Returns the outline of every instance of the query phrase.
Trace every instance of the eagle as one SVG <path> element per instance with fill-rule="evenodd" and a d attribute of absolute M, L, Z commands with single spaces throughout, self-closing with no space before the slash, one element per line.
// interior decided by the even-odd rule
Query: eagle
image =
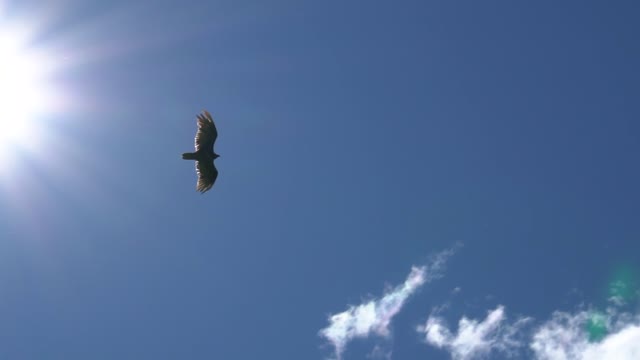
<path fill-rule="evenodd" d="M 218 176 L 218 172 L 213 161 L 220 156 L 213 151 L 214 144 L 217 138 L 218 133 L 211 114 L 204 109 L 201 114 L 197 115 L 197 121 L 198 129 L 195 136 L 195 152 L 182 154 L 182 159 L 196 161 L 196 171 L 198 178 L 196 190 L 202 193 L 204 193 L 212 188 Z"/>

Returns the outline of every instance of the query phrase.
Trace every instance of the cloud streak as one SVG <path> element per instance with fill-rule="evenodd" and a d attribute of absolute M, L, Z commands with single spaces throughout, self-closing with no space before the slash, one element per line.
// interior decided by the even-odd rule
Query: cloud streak
<path fill-rule="evenodd" d="M 437 254 L 429 264 L 418 267 L 414 266 L 406 279 L 403 283 L 381 297 L 356 306 L 349 306 L 347 310 L 340 313 L 329 316 L 329 326 L 319 331 L 319 335 L 325 338 L 334 346 L 336 359 L 341 359 L 342 354 L 348 342 L 356 338 L 365 338 L 371 335 L 376 335 L 382 337 L 389 337 L 389 326 L 393 318 L 402 308 L 410 296 L 423 285 L 442 276 L 442 271 L 447 260 L 455 251 L 458 247 L 454 248 Z"/>

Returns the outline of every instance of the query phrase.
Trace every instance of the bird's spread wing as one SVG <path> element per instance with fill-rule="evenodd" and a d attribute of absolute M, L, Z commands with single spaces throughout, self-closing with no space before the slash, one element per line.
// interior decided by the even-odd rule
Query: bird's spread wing
<path fill-rule="evenodd" d="M 215 182 L 218 175 L 218 172 L 212 159 L 207 161 L 196 161 L 196 171 L 198 175 L 197 190 L 203 193 L 211 189 Z"/>
<path fill-rule="evenodd" d="M 213 151 L 213 146 L 216 140 L 218 135 L 217 130 L 214 123 L 211 114 L 205 110 L 197 116 L 198 130 L 195 137 L 195 148 L 197 152 L 201 149 L 207 149 Z"/>

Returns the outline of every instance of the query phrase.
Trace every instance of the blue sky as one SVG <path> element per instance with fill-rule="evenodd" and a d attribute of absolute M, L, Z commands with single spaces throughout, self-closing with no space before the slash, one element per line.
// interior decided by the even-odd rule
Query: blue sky
<path fill-rule="evenodd" d="M 332 1 L 48 1 L 0 1 L 0 33 L 17 24 L 32 34 L 25 46 L 42 52 L 51 67 L 47 80 L 59 102 L 33 120 L 34 135 L 0 145 L 0 188 L 0 357 L 10 359 L 326 359 L 331 358 L 458 359 L 515 357 L 549 359 L 623 358 L 638 350 L 640 262 L 639 117 L 640 74 L 639 5 L 632 1 L 605 2 L 411 1 L 398 2 Z M 196 115 L 205 108 L 212 113 L 220 133 L 216 147 L 220 175 L 212 191 L 196 194 L 194 164 L 181 160 L 180 153 L 192 150 Z M 604 337 L 589 338 L 594 316 L 603 318 Z M 550 354 L 559 333 L 571 339 L 567 349 Z M 337 315 L 360 326 L 331 328 Z M 338 354 L 332 344 L 339 337 L 346 345 Z"/>

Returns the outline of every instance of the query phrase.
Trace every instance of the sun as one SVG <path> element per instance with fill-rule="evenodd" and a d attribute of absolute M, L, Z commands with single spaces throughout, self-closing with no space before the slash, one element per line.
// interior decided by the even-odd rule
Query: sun
<path fill-rule="evenodd" d="M 32 55 L 22 44 L 18 43 L 11 33 L 0 28 L 0 146 L 4 146 L 8 142 L 16 142 L 21 143 L 28 139 L 29 129 L 38 113 L 43 110 L 46 104 L 45 86 L 42 82 L 44 69 L 38 66 L 37 57 Z"/>
<path fill-rule="evenodd" d="M 0 166 L 18 150 L 22 148 L 32 148 L 38 142 L 35 137 L 38 132 L 40 118 L 51 108 L 54 94 L 48 81 L 50 65 L 50 61 L 34 47 L 30 45 L 28 33 L 24 31 L 24 27 L 11 27 L 4 21 L 0 25 Z"/>

